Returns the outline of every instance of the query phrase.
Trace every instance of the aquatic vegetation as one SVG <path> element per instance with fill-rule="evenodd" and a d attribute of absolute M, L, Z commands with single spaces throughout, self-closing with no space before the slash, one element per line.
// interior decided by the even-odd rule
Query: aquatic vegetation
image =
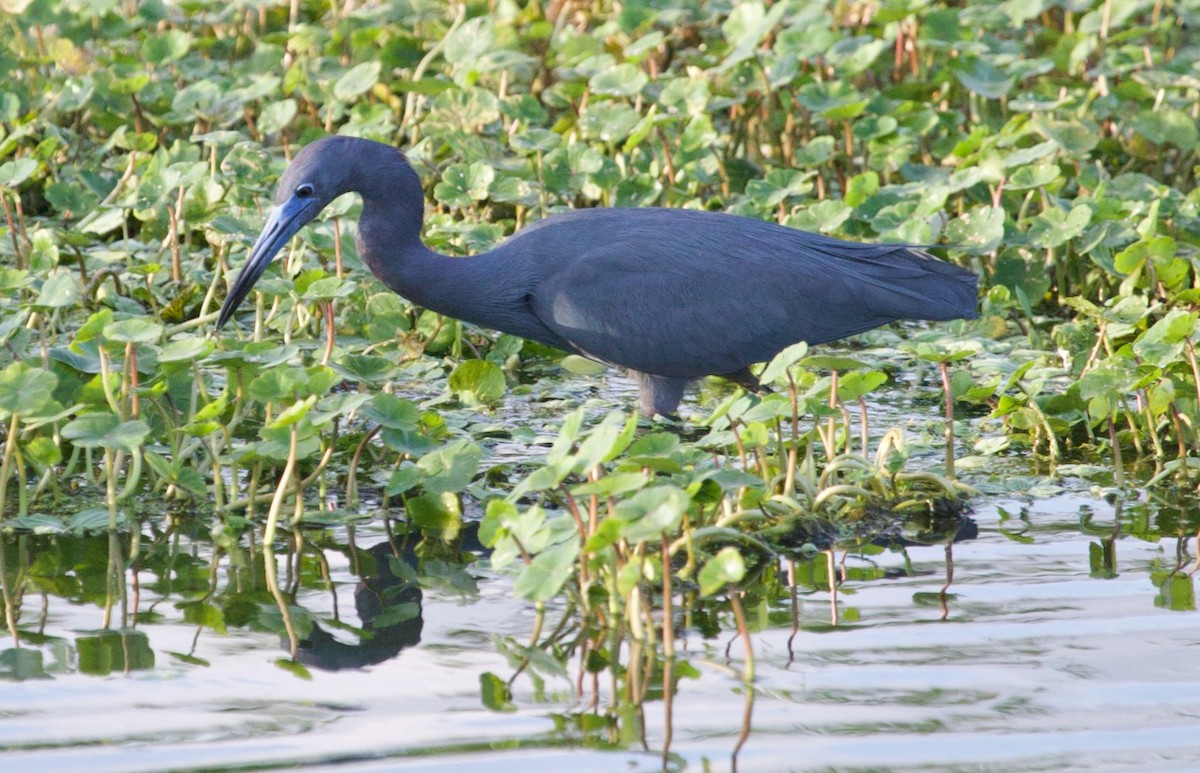
<path fill-rule="evenodd" d="M 25 534 L 103 531 L 120 541 L 107 575 L 115 584 L 139 551 L 140 497 L 185 507 L 220 530 L 236 517 L 261 527 L 272 572 L 274 544 L 310 525 L 350 524 L 375 515 L 433 545 L 478 520 L 494 567 L 515 569 L 515 593 L 540 606 L 564 598 L 592 627 L 670 650 L 672 604 L 723 603 L 745 634 L 741 605 L 784 558 L 835 563 L 835 553 L 884 534 L 904 517 L 953 522 L 962 473 L 1019 453 L 1046 464 L 1104 463 L 1102 485 L 1125 490 L 1138 474 L 1159 497 L 1193 492 L 1200 458 L 1200 372 L 1194 346 L 1197 316 L 1196 61 L 1191 5 L 1008 3 L 740 3 L 716 16 L 708 3 L 622 3 L 620 8 L 412 3 L 281 6 L 236 1 L 222 4 L 40 2 L 0 5 L 0 59 L 0 425 L 0 530 Z M 564 387 L 558 376 L 598 368 L 594 363 L 438 316 L 381 290 L 354 249 L 354 201 L 344 199 L 304 233 L 255 288 L 253 309 L 215 336 L 216 310 L 266 208 L 275 179 L 297 147 L 335 130 L 402 145 L 426 182 L 427 242 L 447 254 L 475 252 L 544 215 L 574 207 L 658 206 L 719 209 L 854 239 L 928 244 L 985 278 L 980 320 L 865 334 L 851 351 L 786 350 L 760 374 L 774 392 L 750 396 L 728 384 L 702 384 L 700 406 L 684 427 L 643 426 L 608 400 Z M 940 428 L 914 427 L 888 403 L 912 399 Z"/>

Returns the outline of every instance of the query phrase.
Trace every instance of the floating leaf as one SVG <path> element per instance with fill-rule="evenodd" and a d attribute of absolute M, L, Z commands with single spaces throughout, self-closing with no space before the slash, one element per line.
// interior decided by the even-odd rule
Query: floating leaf
<path fill-rule="evenodd" d="M 428 492 L 439 494 L 449 492 L 458 492 L 464 489 L 476 475 L 483 450 L 470 440 L 460 440 L 429 453 L 422 457 L 416 464 L 422 473 L 422 486 Z"/>
<path fill-rule="evenodd" d="M 463 402 L 469 405 L 486 405 L 495 403 L 503 397 L 506 386 L 504 374 L 498 365 L 486 360 L 471 359 L 461 362 L 448 377 L 448 385 Z"/>

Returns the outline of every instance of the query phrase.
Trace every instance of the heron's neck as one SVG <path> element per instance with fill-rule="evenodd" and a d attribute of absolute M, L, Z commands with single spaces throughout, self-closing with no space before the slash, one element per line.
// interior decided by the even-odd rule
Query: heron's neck
<path fill-rule="evenodd" d="M 467 257 L 450 257 L 429 249 L 420 239 L 420 218 L 396 203 L 396 198 L 380 200 L 363 193 L 363 213 L 359 221 L 359 251 L 366 265 L 389 288 L 417 305 L 454 318 L 516 334 L 526 334 L 520 327 L 520 319 L 514 319 L 515 307 L 523 304 L 522 272 L 510 270 L 502 253 L 498 251 Z"/>

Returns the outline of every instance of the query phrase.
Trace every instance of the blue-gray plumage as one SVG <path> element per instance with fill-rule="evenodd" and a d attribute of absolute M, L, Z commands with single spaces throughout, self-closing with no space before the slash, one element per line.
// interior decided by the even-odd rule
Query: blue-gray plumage
<path fill-rule="evenodd" d="M 549 217 L 525 229 L 486 254 L 458 259 L 433 252 L 421 242 L 424 201 L 419 177 L 398 149 L 379 143 L 351 137 L 327 137 L 302 148 L 281 178 L 275 207 L 223 305 L 216 325 L 224 325 L 275 255 L 297 231 L 339 195 L 357 191 L 364 202 L 358 230 L 358 251 L 369 269 L 392 290 L 424 308 L 629 369 L 638 380 L 642 410 L 649 415 L 675 412 L 687 382 L 708 375 L 721 375 L 751 388 L 757 384 L 748 368 L 800 340 L 817 345 L 901 319 L 943 320 L 975 317 L 977 278 L 973 273 L 908 246 L 853 243 L 729 214 L 660 208 L 583 210 Z"/>

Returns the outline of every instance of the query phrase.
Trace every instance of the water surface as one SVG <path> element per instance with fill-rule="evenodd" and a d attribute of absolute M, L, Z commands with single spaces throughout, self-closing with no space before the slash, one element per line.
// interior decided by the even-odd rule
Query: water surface
<path fill-rule="evenodd" d="M 728 631 L 707 639 L 696 630 L 682 632 L 680 660 L 692 667 L 673 697 L 668 766 L 687 769 L 958 768 L 1007 770 L 1160 769 L 1200 765 L 1195 736 L 1200 709 L 1200 672 L 1193 650 L 1199 639 L 1190 575 L 1174 573 L 1181 539 L 1130 536 L 1164 514 L 1127 506 L 1118 524 L 1113 506 L 1086 493 L 1066 492 L 1040 501 L 992 497 L 976 502 L 977 538 L 953 544 L 954 581 L 945 597 L 946 548 L 938 544 L 847 559 L 848 577 L 837 591 L 836 615 L 827 589 L 798 588 L 796 633 L 786 595 L 750 608 L 758 676 L 750 692 L 741 681 L 742 644 Z M 104 610 L 97 592 L 105 538 L 10 536 L 5 540 L 8 576 L 19 566 L 45 596 L 28 589 L 22 601 L 20 652 L 7 636 L 0 657 L 9 684 L 0 693 L 0 744 L 6 769 L 104 771 L 269 768 L 326 762 L 349 770 L 438 769 L 606 770 L 660 768 L 666 731 L 664 701 L 648 698 L 639 710 L 613 711 L 609 675 L 601 675 L 597 708 L 590 678 L 578 693 L 576 667 L 561 675 L 523 674 L 513 681 L 513 711 L 489 710 L 481 698 L 481 674 L 510 678 L 516 665 L 498 650 L 496 641 L 527 642 L 533 609 L 512 598 L 510 581 L 476 564 L 465 569 L 477 590 L 459 590 L 444 578 L 424 579 L 419 622 L 382 628 L 385 645 L 365 643 L 355 595 L 363 590 L 349 558 L 344 526 L 306 547 L 295 602 L 336 645 L 302 655 L 307 676 L 284 667 L 288 646 L 259 575 L 226 556 L 211 570 L 212 546 L 202 535 L 144 534 L 144 567 L 138 575 L 136 626 L 101 634 Z M 388 544 L 382 528 L 358 527 L 353 538 L 360 549 Z M 326 558 L 332 588 L 322 581 L 315 554 Z"/>

